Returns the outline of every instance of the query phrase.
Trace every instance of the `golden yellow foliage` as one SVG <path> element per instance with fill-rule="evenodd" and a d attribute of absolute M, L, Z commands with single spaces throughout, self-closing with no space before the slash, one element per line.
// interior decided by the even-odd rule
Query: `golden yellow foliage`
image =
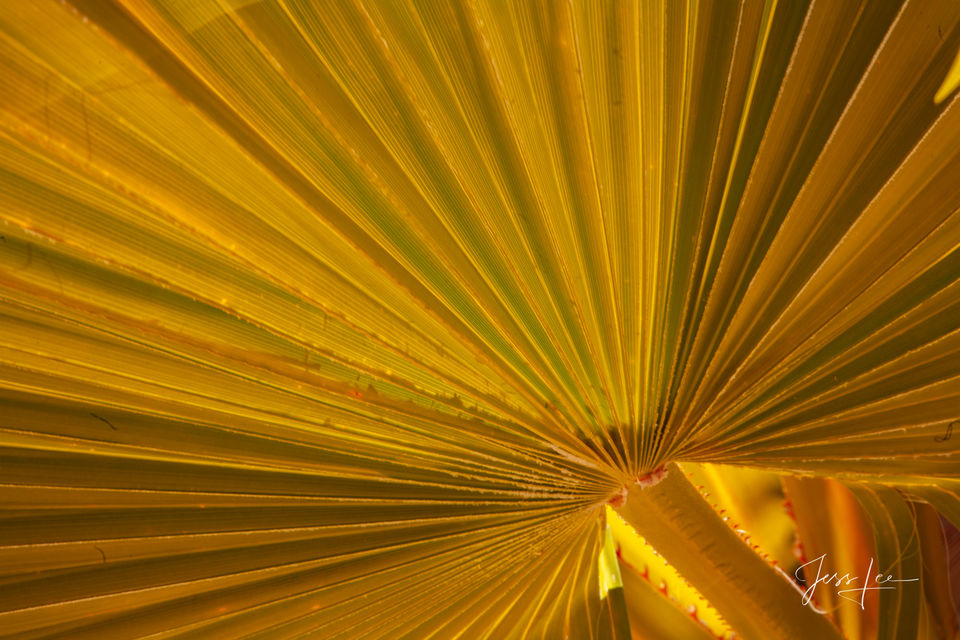
<path fill-rule="evenodd" d="M 22 638 L 694 638 L 733 632 L 757 640 L 802 637 L 907 638 L 956 634 L 937 513 L 960 523 L 960 279 L 960 100 L 957 96 L 960 5 L 954 0 L 715 0 L 559 1 L 515 0 L 8 0 L 0 18 L 0 636 Z M 781 544 L 794 526 L 767 504 L 777 492 L 752 493 L 745 475 L 698 463 L 724 463 L 792 477 L 786 486 L 813 505 L 825 485 L 842 510 L 796 512 L 800 533 L 857 565 L 865 553 L 905 583 L 877 595 L 876 606 L 829 615 L 803 605 Z M 641 537 L 668 562 L 685 595 L 665 598 L 626 557 L 645 557 Z M 718 509 L 736 511 L 765 547 L 757 554 Z M 706 473 L 715 493 L 704 499 L 684 473 Z M 860 545 L 837 537 L 854 513 Z"/>

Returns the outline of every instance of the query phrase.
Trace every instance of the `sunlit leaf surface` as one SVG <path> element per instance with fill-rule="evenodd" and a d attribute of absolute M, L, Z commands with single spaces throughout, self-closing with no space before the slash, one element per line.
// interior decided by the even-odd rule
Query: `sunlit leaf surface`
<path fill-rule="evenodd" d="M 728 463 L 779 473 L 842 477 L 860 501 L 884 567 L 936 589 L 943 581 L 931 508 L 960 525 L 960 300 L 960 99 L 956 95 L 960 5 L 955 0 L 538 2 L 335 0 L 8 0 L 0 13 L 0 604 L 0 636 L 22 638 L 682 638 L 721 632 L 664 600 L 672 621 L 643 625 L 662 595 L 620 563 L 622 586 L 599 589 L 608 502 L 700 593 L 741 638 L 840 637 L 833 620 L 802 606 L 788 575 L 742 540 L 674 462 Z M 906 588 L 880 596 L 877 620 L 856 626 L 900 639 L 957 633 L 950 599 Z M 774 515 L 754 526 L 783 532 Z"/>
<path fill-rule="evenodd" d="M 855 494 L 838 481 L 826 478 L 786 478 L 782 479 L 797 523 L 796 551 L 800 565 L 793 574 L 804 577 L 804 590 L 810 589 L 811 604 L 832 617 L 849 639 L 875 638 L 877 633 L 880 591 L 851 591 L 861 586 L 868 572 L 875 576 L 889 567 L 880 564 L 869 516 L 860 505 Z M 818 578 L 834 574 L 860 577 L 860 581 L 830 580 L 816 584 Z M 884 601 L 883 606 L 884 615 L 897 619 L 897 609 Z M 909 584 L 908 588 L 919 594 L 919 585 Z M 868 580 L 870 586 L 878 586 L 878 582 Z M 932 569 L 946 569 L 942 563 Z M 883 562 L 890 562 L 887 555 Z"/>

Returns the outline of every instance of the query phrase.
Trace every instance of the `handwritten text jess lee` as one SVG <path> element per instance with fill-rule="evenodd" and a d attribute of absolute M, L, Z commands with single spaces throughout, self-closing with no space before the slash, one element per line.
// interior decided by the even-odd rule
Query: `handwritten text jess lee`
<path fill-rule="evenodd" d="M 842 598 L 858 603 L 863 610 L 866 591 L 895 589 L 896 587 L 887 583 L 915 582 L 920 578 L 902 579 L 895 579 L 891 576 L 879 572 L 872 577 L 877 586 L 869 586 L 874 562 L 871 556 L 866 578 L 860 587 L 838 590 L 837 595 Z M 823 574 L 823 564 L 826 554 L 824 554 L 799 567 L 796 574 L 799 578 L 799 571 L 811 565 L 816 564 L 816 576 L 803 593 L 802 604 L 809 605 L 821 613 L 827 613 L 816 608 L 811 603 L 815 591 L 818 585 L 832 582 L 837 587 L 848 586 L 857 582 L 860 578 L 847 573 L 841 576 L 837 573 Z M 859 597 L 845 595 L 845 594 L 859 593 Z"/>

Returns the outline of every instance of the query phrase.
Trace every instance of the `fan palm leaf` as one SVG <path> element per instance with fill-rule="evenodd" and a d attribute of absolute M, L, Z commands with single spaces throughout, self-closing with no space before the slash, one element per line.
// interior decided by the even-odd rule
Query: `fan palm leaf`
<path fill-rule="evenodd" d="M 940 515 L 960 527 L 960 365 L 960 112 L 956 96 L 960 6 L 952 0 L 877 2 L 432 2 L 257 0 L 12 0 L 0 14 L 0 589 L 0 635 L 21 638 L 579 638 L 622 637 L 871 638 L 957 637 Z M 813 550 L 860 567 L 866 557 L 898 584 L 851 608 L 826 586 L 805 606 L 802 589 L 774 561 L 793 526 Z M 754 481 L 778 504 L 777 474 L 782 475 L 797 518 L 751 515 Z M 639 563 L 661 557 L 670 565 L 662 588 Z M 686 474 L 708 478 L 715 498 L 706 498 Z M 756 553 L 736 513 L 766 546 Z M 764 470 L 747 481 L 730 466 Z"/>

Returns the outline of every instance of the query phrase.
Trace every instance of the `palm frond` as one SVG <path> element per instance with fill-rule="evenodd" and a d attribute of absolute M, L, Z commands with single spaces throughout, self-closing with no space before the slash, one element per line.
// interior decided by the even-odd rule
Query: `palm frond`
<path fill-rule="evenodd" d="M 873 528 L 877 554 L 900 576 L 922 575 L 936 535 L 931 507 L 958 525 L 959 438 L 949 437 L 960 407 L 960 103 L 956 95 L 960 8 L 953 0 L 878 2 L 433 2 L 262 0 L 12 0 L 0 12 L 0 553 L 0 630 L 15 637 L 605 638 L 625 636 L 660 598 L 621 566 L 624 582 L 601 598 L 599 562 L 610 503 L 745 637 L 837 636 L 829 619 L 801 606 L 793 584 L 748 547 L 689 483 L 677 463 L 724 463 L 842 480 L 857 494 Z M 949 608 L 906 589 L 880 596 L 879 637 L 956 632 Z M 702 625 L 673 608 L 663 633 L 703 635 Z M 740 571 L 736 589 L 719 589 L 716 580 Z M 715 544 L 738 561 L 713 558 Z"/>

